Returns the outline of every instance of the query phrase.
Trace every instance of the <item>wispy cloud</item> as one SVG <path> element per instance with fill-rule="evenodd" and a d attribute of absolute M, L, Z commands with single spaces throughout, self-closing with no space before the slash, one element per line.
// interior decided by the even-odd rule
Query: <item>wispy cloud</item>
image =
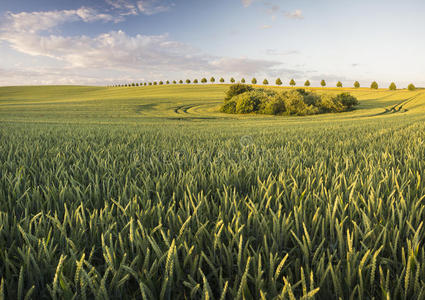
<path fill-rule="evenodd" d="M 304 17 L 301 10 L 298 9 L 292 12 L 287 12 L 286 11 L 285 16 L 292 19 L 303 19 Z"/>
<path fill-rule="evenodd" d="M 159 13 L 165 12 L 171 9 L 174 5 L 174 3 L 171 3 L 165 0 L 109 0 L 105 0 L 108 5 L 114 9 L 118 11 L 122 15 L 137 15 L 141 14 L 148 15 L 153 15 Z"/>
<path fill-rule="evenodd" d="M 248 7 L 252 4 L 253 0 L 241 0 L 242 3 L 244 7 Z"/>
<path fill-rule="evenodd" d="M 264 30 L 269 29 L 273 28 L 272 27 L 271 25 L 262 25 L 260 28 Z"/>
<path fill-rule="evenodd" d="M 300 54 L 300 51 L 296 50 L 284 50 L 272 49 L 268 49 L 265 51 L 267 55 L 274 56 L 281 56 L 296 55 Z"/>
<path fill-rule="evenodd" d="M 13 32 L 20 33 L 34 33 L 51 29 L 57 26 L 65 23 L 82 21 L 83 22 L 93 22 L 97 21 L 112 22 L 118 22 L 123 21 L 122 17 L 98 12 L 91 8 L 82 7 L 75 10 L 61 10 L 41 12 L 30 12 L 12 13 L 8 12 L 3 19 L 0 29 L 0 34 L 5 32 L 9 33 Z"/>

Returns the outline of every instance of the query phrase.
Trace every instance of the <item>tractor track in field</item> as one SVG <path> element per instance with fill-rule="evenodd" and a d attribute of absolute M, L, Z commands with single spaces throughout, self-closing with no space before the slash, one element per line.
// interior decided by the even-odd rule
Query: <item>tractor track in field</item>
<path fill-rule="evenodd" d="M 188 111 L 188 110 L 197 106 L 201 106 L 198 104 L 193 104 L 189 105 L 184 105 L 178 106 L 174 108 L 174 112 L 177 114 L 191 114 Z"/>
<path fill-rule="evenodd" d="M 405 99 L 394 105 L 389 108 L 384 108 L 386 109 L 382 112 L 371 116 L 376 116 L 388 114 L 396 113 L 400 112 L 402 113 L 405 112 L 409 111 L 406 109 L 403 110 L 403 107 L 416 98 L 421 94 L 419 93 L 409 98 Z"/>

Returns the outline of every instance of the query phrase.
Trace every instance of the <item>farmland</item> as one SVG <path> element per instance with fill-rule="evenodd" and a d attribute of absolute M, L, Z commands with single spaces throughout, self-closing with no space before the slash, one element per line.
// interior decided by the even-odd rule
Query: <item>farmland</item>
<path fill-rule="evenodd" d="M 425 174 L 425 91 L 311 88 L 318 93 L 339 93 L 347 90 L 361 102 L 357 109 L 349 112 L 298 117 L 254 115 L 231 115 L 219 113 L 227 85 L 177 85 L 144 87 L 0 87 L 0 298 L 48 298 L 171 299 L 289 299 L 298 298 L 335 299 L 404 298 L 422 300 L 425 296 Z"/>

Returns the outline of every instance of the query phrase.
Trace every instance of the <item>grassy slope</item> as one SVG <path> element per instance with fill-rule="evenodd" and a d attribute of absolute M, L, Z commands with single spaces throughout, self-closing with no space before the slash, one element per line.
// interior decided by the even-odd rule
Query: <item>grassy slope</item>
<path fill-rule="evenodd" d="M 423 112 L 425 97 L 425 91 L 411 92 L 405 90 L 393 92 L 385 90 L 374 91 L 369 89 L 344 89 L 350 92 L 361 100 L 361 104 L 358 110 L 344 114 L 295 118 L 288 118 L 264 116 L 236 116 L 219 113 L 218 108 L 222 101 L 226 85 L 191 86 L 183 85 L 176 86 L 165 86 L 117 88 L 66 86 L 32 87 L 6 87 L 0 88 L 0 120 L 7 121 L 40 122 L 117 123 L 122 124 L 158 121 L 173 121 L 182 119 L 196 121 L 217 119 L 221 120 L 230 119 L 248 119 L 252 122 L 270 120 L 274 123 L 315 120 L 351 119 L 361 117 L 373 117 L 398 104 L 404 102 L 410 98 L 415 97 L 412 101 L 408 103 L 396 114 L 386 112 L 385 116 L 416 115 Z M 341 92 L 342 89 L 313 89 L 320 93 L 324 92 L 331 93 Z M 409 110 L 404 113 L 405 108 Z"/>
<path fill-rule="evenodd" d="M 33 298 L 67 298 L 108 294 L 110 299 L 139 299 L 144 292 L 152 299 L 160 299 L 163 293 L 171 298 L 200 298 L 208 292 L 211 298 L 220 298 L 228 284 L 227 299 L 236 299 L 241 294 L 247 299 L 260 299 L 260 290 L 268 300 L 290 289 L 283 278 L 291 284 L 297 298 L 303 294 L 302 276 L 307 277 L 307 289 L 321 288 L 317 295 L 319 299 L 377 298 L 418 298 L 425 293 L 425 231 L 422 223 L 425 218 L 424 133 L 425 92 L 351 90 L 361 101 L 360 108 L 352 112 L 304 117 L 240 116 L 227 115 L 216 112 L 227 86 L 173 86 L 133 88 L 67 87 L 0 87 L 0 281 L 4 280 L 6 298 L 16 299 L 21 286 L 24 296 L 34 285 Z M 390 111 L 398 103 L 405 103 L 400 111 Z M 340 92 L 340 89 L 326 89 L 325 92 Z"/>

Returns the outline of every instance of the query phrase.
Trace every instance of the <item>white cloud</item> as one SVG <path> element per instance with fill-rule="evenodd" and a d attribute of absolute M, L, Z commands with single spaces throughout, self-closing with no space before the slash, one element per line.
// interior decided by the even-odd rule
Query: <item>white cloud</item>
<path fill-rule="evenodd" d="M 111 0 L 105 0 L 107 4 L 108 4 L 114 9 L 119 11 L 121 15 L 137 15 L 139 14 L 152 15 L 170 10 L 175 4 L 169 2 L 165 0 Z"/>
<path fill-rule="evenodd" d="M 54 28 L 54 27 L 65 23 L 81 21 L 86 22 L 104 21 L 105 22 L 118 22 L 123 20 L 122 17 L 115 17 L 109 14 L 99 13 L 95 10 L 90 8 L 82 7 L 76 10 L 67 10 L 40 12 L 29 12 L 31 13 L 24 12 L 13 14 L 15 13 L 6 13 L 5 17 L 2 23 L 3 29 L 0 29 L 0 32 L 13 32 L 20 33 L 24 32 L 33 33 Z"/>
<path fill-rule="evenodd" d="M 137 6 L 140 12 L 147 15 L 151 15 L 167 11 L 171 8 L 172 5 L 168 5 L 159 3 L 159 1 L 155 0 L 141 0 L 137 2 Z"/>
<path fill-rule="evenodd" d="M 253 0 L 241 0 L 242 3 L 244 7 L 248 7 L 252 4 Z"/>
<path fill-rule="evenodd" d="M 294 12 L 289 12 L 285 13 L 285 16 L 292 19 L 303 19 L 304 17 L 301 10 L 297 9 L 299 10 L 292 11 Z"/>
<path fill-rule="evenodd" d="M 78 82 L 91 84 L 100 82 L 103 78 L 109 82 L 115 76 L 116 80 L 124 79 L 130 76 L 137 78 L 146 77 L 150 78 L 166 74 L 175 74 L 179 76 L 188 76 L 202 73 L 207 74 L 212 73 L 250 74 L 267 72 L 281 64 L 275 61 L 259 60 L 244 58 L 225 58 L 213 56 L 202 53 L 186 44 L 171 40 L 167 34 L 154 36 L 140 35 L 130 36 L 122 31 L 112 31 L 91 37 L 85 35 L 75 36 L 63 36 L 57 33 L 57 27 L 69 22 L 117 21 L 109 15 L 98 14 L 92 9 L 83 8 L 76 10 L 69 10 L 45 12 L 20 13 L 18 14 L 8 13 L 0 30 L 0 40 L 5 42 L 18 52 L 32 56 L 50 57 L 59 66 L 55 71 L 51 68 L 42 68 L 35 72 L 30 69 L 16 68 L 16 73 L 12 76 L 14 70 L 0 71 L 0 81 L 18 81 L 22 78 L 31 77 L 38 83 L 74 83 Z M 77 74 L 96 74 L 96 76 L 81 76 Z M 112 77 L 106 78 L 105 73 Z"/>
<path fill-rule="evenodd" d="M 264 30 L 266 29 L 270 29 L 273 27 L 270 25 L 262 25 L 260 28 Z"/>
<path fill-rule="evenodd" d="M 296 50 L 284 50 L 272 49 L 268 49 L 265 51 L 267 55 L 274 56 L 281 56 L 296 55 L 300 54 L 300 51 Z"/>

